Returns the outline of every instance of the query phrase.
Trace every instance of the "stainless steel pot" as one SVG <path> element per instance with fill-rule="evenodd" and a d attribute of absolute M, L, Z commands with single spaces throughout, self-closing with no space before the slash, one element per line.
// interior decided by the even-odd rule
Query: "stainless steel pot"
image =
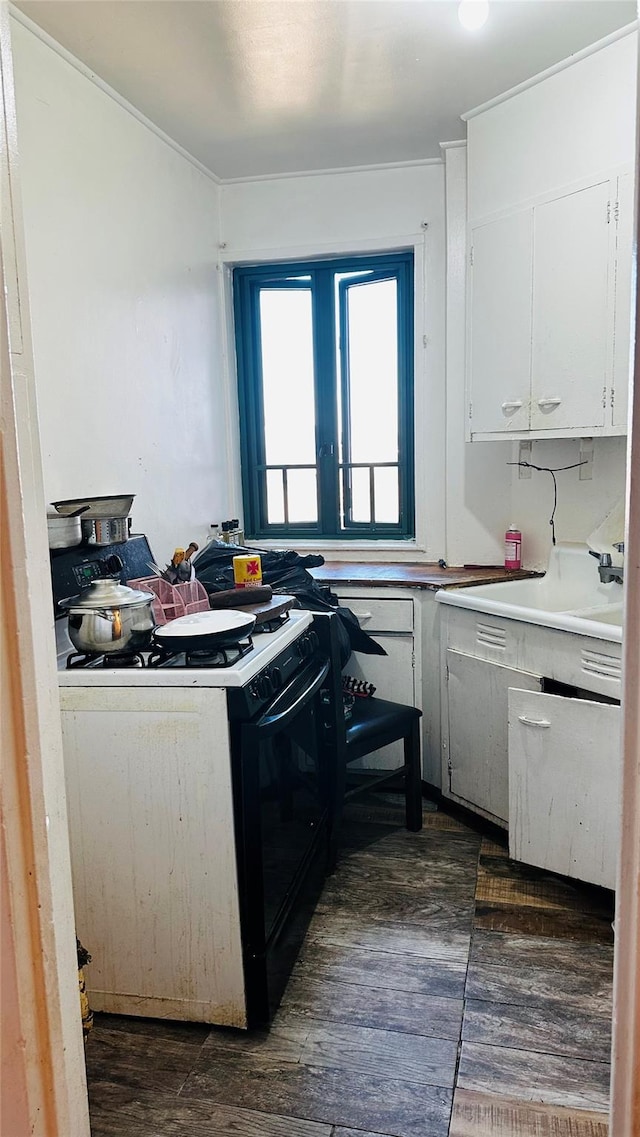
<path fill-rule="evenodd" d="M 47 510 L 48 545 L 50 549 L 62 549 L 74 547 L 80 544 L 82 538 L 81 525 L 81 520 L 79 516 L 61 516 L 54 510 Z"/>
<path fill-rule="evenodd" d="M 68 611 L 68 629 L 70 640 L 80 653 L 115 653 L 141 650 L 149 646 L 155 623 L 151 605 L 155 598 L 153 594 L 129 588 L 111 579 L 100 579 L 92 582 L 88 589 L 79 595 L 60 601 L 60 607 Z"/>
<path fill-rule="evenodd" d="M 111 517 L 100 519 L 83 518 L 81 524 L 82 538 L 87 544 L 100 547 L 127 541 L 129 533 L 129 527 L 128 518 Z"/>

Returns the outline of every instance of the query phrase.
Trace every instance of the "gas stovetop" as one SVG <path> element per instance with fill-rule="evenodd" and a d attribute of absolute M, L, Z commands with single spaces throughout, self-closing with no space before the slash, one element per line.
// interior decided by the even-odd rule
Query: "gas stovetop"
<path fill-rule="evenodd" d="M 246 685 L 302 635 L 312 621 L 312 613 L 305 611 L 291 611 L 285 623 L 262 631 L 258 625 L 249 638 L 232 647 L 215 654 L 195 652 L 170 654 L 158 649 L 125 657 L 85 656 L 74 654 L 67 635 L 66 621 L 57 621 L 59 686 L 184 686 L 241 687 Z"/>

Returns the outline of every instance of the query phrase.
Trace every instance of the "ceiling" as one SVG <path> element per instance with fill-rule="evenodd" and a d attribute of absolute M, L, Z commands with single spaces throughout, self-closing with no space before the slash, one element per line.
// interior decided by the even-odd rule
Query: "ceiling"
<path fill-rule="evenodd" d="M 18 0 L 18 8 L 221 179 L 418 160 L 439 156 L 439 142 L 465 137 L 459 115 L 636 19 L 636 0 L 491 0 L 489 19 L 481 31 L 463 30 L 457 18 L 457 0 Z"/>

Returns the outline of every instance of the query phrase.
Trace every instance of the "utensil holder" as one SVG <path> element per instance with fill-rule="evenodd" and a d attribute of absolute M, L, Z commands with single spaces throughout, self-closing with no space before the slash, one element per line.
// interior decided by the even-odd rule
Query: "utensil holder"
<path fill-rule="evenodd" d="M 151 605 L 157 625 L 161 626 L 178 617 L 210 609 L 209 600 L 206 591 L 199 581 L 192 581 L 177 585 L 172 585 L 158 577 L 146 577 L 127 582 L 132 587 L 153 593 L 155 598 Z"/>

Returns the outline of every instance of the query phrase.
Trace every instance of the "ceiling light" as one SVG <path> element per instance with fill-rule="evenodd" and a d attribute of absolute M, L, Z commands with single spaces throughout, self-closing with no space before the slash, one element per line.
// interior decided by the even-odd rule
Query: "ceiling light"
<path fill-rule="evenodd" d="M 482 27 L 488 18 L 489 12 L 489 5 L 488 0 L 461 0 L 458 9 L 458 17 L 461 24 L 468 30 L 475 31 Z"/>

